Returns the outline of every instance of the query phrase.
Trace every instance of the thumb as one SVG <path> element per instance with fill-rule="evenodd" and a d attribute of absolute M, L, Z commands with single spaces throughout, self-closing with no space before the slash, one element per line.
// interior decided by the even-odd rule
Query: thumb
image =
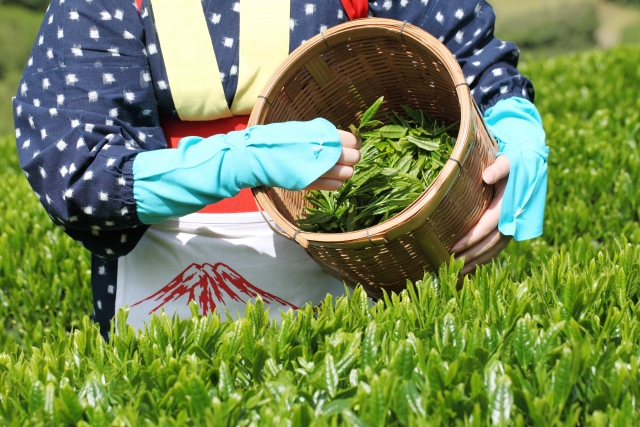
<path fill-rule="evenodd" d="M 485 183 L 490 185 L 495 183 L 508 176 L 510 169 L 510 162 L 508 158 L 504 155 L 500 155 L 495 160 L 494 164 L 486 168 L 483 173 L 483 179 Z"/>

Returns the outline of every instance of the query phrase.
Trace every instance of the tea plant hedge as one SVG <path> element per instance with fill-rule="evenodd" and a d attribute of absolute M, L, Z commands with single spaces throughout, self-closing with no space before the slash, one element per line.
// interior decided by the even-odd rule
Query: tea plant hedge
<path fill-rule="evenodd" d="M 18 170 L 12 137 L 0 141 L 0 213 L 0 316 L 5 326 L 0 332 L 0 425 L 180 426 L 184 425 L 361 426 L 405 425 L 506 426 L 637 425 L 640 390 L 640 245 L 639 209 L 640 139 L 640 47 L 621 48 L 530 62 L 521 69 L 534 80 L 551 150 L 548 204 L 544 235 L 539 239 L 510 245 L 498 261 L 467 277 L 461 290 L 455 287 L 460 263 L 453 261 L 397 295 L 390 295 L 371 306 L 360 288 L 336 302 L 329 297 L 317 312 L 308 307 L 285 315 L 281 324 L 270 324 L 260 302 L 249 304 L 241 320 L 221 322 L 217 315 L 181 320 L 156 316 L 144 331 L 137 332 L 125 324 L 126 311 L 120 311 L 109 343 L 104 342 L 89 317 L 88 256 L 51 224 Z"/>

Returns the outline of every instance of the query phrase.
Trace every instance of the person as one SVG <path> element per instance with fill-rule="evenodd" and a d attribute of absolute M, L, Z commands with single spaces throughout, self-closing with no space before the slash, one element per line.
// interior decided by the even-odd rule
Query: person
<path fill-rule="evenodd" d="M 138 5 L 129 1 L 85 0 L 55 0 L 49 6 L 13 102 L 18 154 L 24 173 L 54 223 L 91 252 L 94 318 L 107 340 L 111 320 L 119 307 L 130 306 L 129 322 L 139 327 L 161 308 L 188 317 L 187 301 L 196 299 L 202 313 L 216 309 L 230 313 L 241 310 L 246 300 L 260 295 L 274 317 L 280 309 L 321 302 L 326 294 L 342 295 L 343 285 L 323 272 L 296 244 L 273 234 L 259 213 L 248 189 L 259 184 L 296 190 L 304 188 L 334 189 L 350 177 L 359 158 L 359 140 L 322 119 L 257 126 L 246 129 L 247 116 L 266 79 L 285 56 L 317 33 L 351 19 L 375 16 L 409 22 L 426 30 L 447 46 L 459 62 L 474 97 L 501 149 L 494 165 L 486 169 L 482 178 L 497 189 L 492 205 L 477 225 L 452 248 L 467 261 L 463 274 L 495 257 L 512 239 L 524 240 L 541 234 L 546 186 L 546 148 L 540 116 L 532 102 L 535 94 L 531 82 L 517 71 L 518 51 L 514 44 L 498 40 L 493 33 L 495 13 L 485 0 L 379 0 L 375 1 L 345 0 L 274 0 L 265 4 L 256 0 L 182 0 L 144 0 Z"/>

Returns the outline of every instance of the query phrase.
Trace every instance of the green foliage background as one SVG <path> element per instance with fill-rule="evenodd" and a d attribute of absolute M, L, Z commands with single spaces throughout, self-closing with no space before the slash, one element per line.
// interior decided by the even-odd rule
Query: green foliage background
<path fill-rule="evenodd" d="M 596 45 L 595 32 L 599 24 L 597 12 L 598 0 L 567 0 L 559 2 L 554 0 L 520 1 L 501 0 L 490 0 L 496 11 L 496 33 L 501 39 L 513 42 L 524 52 L 530 55 L 538 56 L 588 50 Z"/>
<path fill-rule="evenodd" d="M 42 12 L 29 10 L 22 7 L 0 3 L 0 124 L 0 135 L 6 135 L 13 132 L 13 118 L 11 108 L 11 98 L 16 94 L 23 68 L 27 61 L 39 27 L 42 20 Z"/>
<path fill-rule="evenodd" d="M 88 255 L 52 225 L 20 173 L 12 137 L 0 142 L 1 210 L 0 237 L 0 317 L 5 325 L 0 334 L 0 423 L 11 425 L 273 425 L 355 425 L 632 425 L 638 414 L 640 345 L 638 308 L 640 277 L 639 177 L 640 111 L 640 48 L 627 46 L 604 52 L 596 51 L 527 62 L 521 70 L 537 84 L 537 105 L 543 117 L 550 147 L 548 204 L 543 238 L 512 244 L 497 262 L 468 277 L 461 291 L 455 289 L 458 264 L 453 264 L 399 296 L 391 296 L 370 308 L 361 291 L 336 302 L 329 299 L 316 314 L 308 306 L 296 316 L 286 314 L 282 325 L 268 324 L 260 306 L 249 306 L 244 320 L 222 322 L 215 317 L 180 321 L 156 317 L 145 332 L 138 335 L 121 320 L 110 344 L 105 344 L 87 317 L 90 304 Z"/>
<path fill-rule="evenodd" d="M 640 6 L 640 0 L 612 0 L 614 1 L 623 4 Z"/>
<path fill-rule="evenodd" d="M 50 0 L 0 0 L 0 5 L 13 5 L 18 6 L 29 9 L 34 10 L 44 11 L 49 4 Z"/>

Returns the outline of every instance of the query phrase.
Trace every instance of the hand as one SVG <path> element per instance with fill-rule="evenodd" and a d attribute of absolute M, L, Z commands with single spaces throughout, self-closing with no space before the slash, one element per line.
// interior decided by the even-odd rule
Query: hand
<path fill-rule="evenodd" d="M 505 236 L 498 229 L 502 200 L 510 169 L 510 161 L 506 156 L 502 155 L 495 160 L 494 164 L 485 169 L 483 173 L 483 179 L 485 183 L 495 185 L 495 191 L 494 198 L 485 213 L 473 228 L 453 246 L 452 250 L 456 255 L 456 259 L 465 257 L 465 265 L 461 272 L 462 276 L 473 272 L 478 266 L 489 262 L 499 254 L 508 244 L 512 240 L 512 236 Z"/>
<path fill-rule="evenodd" d="M 358 163 L 360 159 L 360 149 L 363 142 L 357 137 L 349 132 L 338 130 L 342 146 L 342 153 L 336 164 L 318 179 L 307 186 L 304 190 L 338 190 L 342 185 L 344 181 L 350 179 L 354 173 L 354 165 Z"/>

